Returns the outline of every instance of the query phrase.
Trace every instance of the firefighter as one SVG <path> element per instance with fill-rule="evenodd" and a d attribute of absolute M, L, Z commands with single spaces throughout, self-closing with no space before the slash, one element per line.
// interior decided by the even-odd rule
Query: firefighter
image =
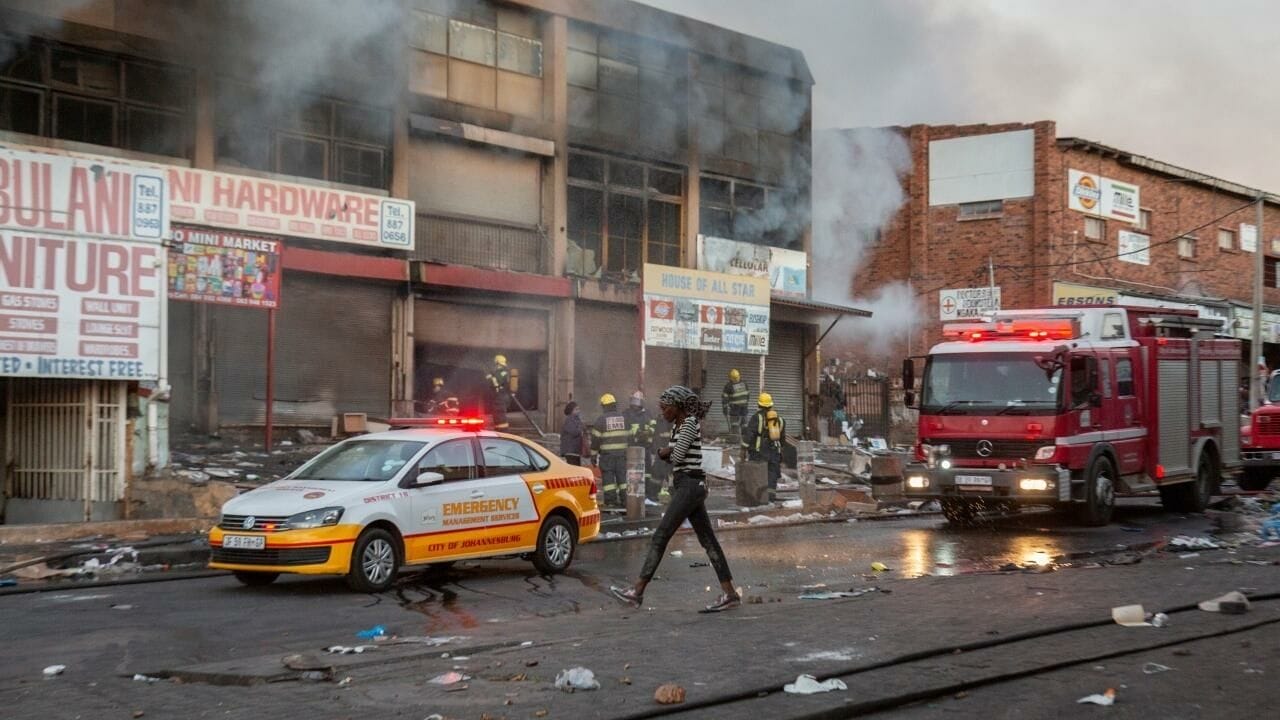
<path fill-rule="evenodd" d="M 504 430 L 509 428 L 507 413 L 513 393 L 516 392 L 517 374 L 514 368 L 509 368 L 506 357 L 500 353 L 494 356 L 494 367 L 486 377 L 491 387 L 492 393 L 491 399 L 492 403 L 493 429 L 498 430 Z"/>
<path fill-rule="evenodd" d="M 747 459 L 755 461 L 765 460 L 768 464 L 768 482 L 770 501 L 774 499 L 781 473 L 782 445 L 786 435 L 785 421 L 774 408 L 774 401 L 769 393 L 761 392 L 758 397 L 758 412 L 748 421 L 742 441 L 742 446 L 747 455 Z"/>
<path fill-rule="evenodd" d="M 658 489 L 653 486 L 652 472 L 657 422 L 644 405 L 645 397 L 642 391 L 637 390 L 631 397 L 628 409 L 624 414 L 626 418 L 630 445 L 643 448 L 645 452 L 645 498 L 656 502 Z"/>
<path fill-rule="evenodd" d="M 749 415 L 748 410 L 750 391 L 746 383 L 742 381 L 740 372 L 736 367 L 728 371 L 728 381 L 725 385 L 721 397 L 723 413 L 731 434 L 736 434 L 739 438 L 744 431 L 746 422 Z"/>
<path fill-rule="evenodd" d="M 432 391 L 427 406 L 428 414 L 457 414 L 459 410 L 459 400 L 453 393 L 446 389 L 443 378 L 437 377 L 432 380 Z"/>
<path fill-rule="evenodd" d="M 602 478 L 601 483 L 606 506 L 625 508 L 626 480 L 626 449 L 628 445 L 628 433 L 626 416 L 618 411 L 616 399 L 611 393 L 604 393 L 600 398 L 602 413 L 593 424 L 590 432 L 591 440 L 591 449 L 597 456 L 597 462 L 601 469 Z"/>

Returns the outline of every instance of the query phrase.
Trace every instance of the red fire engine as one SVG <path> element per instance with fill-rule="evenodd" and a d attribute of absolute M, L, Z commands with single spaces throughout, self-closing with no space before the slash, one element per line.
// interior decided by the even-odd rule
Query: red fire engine
<path fill-rule="evenodd" d="M 1002 311 L 980 321 L 947 324 L 943 341 L 927 354 L 921 386 L 916 460 L 903 475 L 907 497 L 939 500 L 948 521 L 966 523 L 985 510 L 1004 510 L 1030 505 L 1071 506 L 1085 525 L 1109 523 L 1116 495 L 1158 490 L 1164 506 L 1177 511 L 1203 511 L 1225 471 L 1239 466 L 1238 373 L 1240 342 L 1215 336 L 1222 321 L 1197 317 L 1193 311 L 1121 306 L 1078 307 Z M 914 388 L 914 361 L 908 358 L 903 366 L 905 388 Z M 916 406 L 914 393 L 908 393 L 908 405 Z"/>
<path fill-rule="evenodd" d="M 1280 472 L 1280 371 L 1275 371 L 1270 375 L 1264 404 L 1252 412 L 1249 422 L 1241 428 L 1243 472 L 1239 480 L 1240 489 L 1252 491 L 1264 490 Z"/>

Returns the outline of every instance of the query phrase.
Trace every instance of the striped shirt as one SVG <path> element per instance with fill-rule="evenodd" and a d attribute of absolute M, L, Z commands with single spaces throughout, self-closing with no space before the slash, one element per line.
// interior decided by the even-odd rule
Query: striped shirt
<path fill-rule="evenodd" d="M 690 474 L 698 477 L 702 477 L 702 455 L 700 422 L 694 417 L 688 416 L 678 427 L 673 427 L 671 437 L 671 450 L 669 461 L 673 468 L 673 472 L 677 474 L 682 473 Z"/>

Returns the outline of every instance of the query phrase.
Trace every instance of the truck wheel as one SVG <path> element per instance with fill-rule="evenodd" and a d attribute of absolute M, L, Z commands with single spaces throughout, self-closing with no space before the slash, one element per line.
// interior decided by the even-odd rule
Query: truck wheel
<path fill-rule="evenodd" d="M 980 506 L 974 501 L 962 499 L 951 499 L 945 498 L 940 501 L 944 517 L 952 525 L 962 527 L 972 525 Z"/>
<path fill-rule="evenodd" d="M 1265 490 L 1273 478 L 1273 472 L 1267 469 L 1261 468 L 1245 468 L 1238 481 L 1238 485 L 1241 490 L 1250 491 L 1260 491 Z"/>
<path fill-rule="evenodd" d="M 1207 507 L 1216 484 L 1216 468 L 1211 453 L 1206 451 L 1200 455 L 1194 480 L 1160 488 L 1161 502 L 1166 509 L 1177 512 L 1201 512 Z"/>
<path fill-rule="evenodd" d="M 543 524 L 539 533 L 537 547 L 532 559 L 533 564 L 540 573 L 546 575 L 554 574 L 564 571 L 571 563 L 576 547 L 576 530 L 562 515 L 550 515 Z"/>
<path fill-rule="evenodd" d="M 400 564 L 400 553 L 396 540 L 384 528 L 368 528 L 360 535 L 355 544 L 346 581 L 349 587 L 356 591 L 369 593 L 382 592 L 390 588 L 395 580 Z"/>
<path fill-rule="evenodd" d="M 1098 455 L 1090 466 L 1085 477 L 1084 503 L 1076 509 L 1079 523 L 1088 526 L 1105 526 L 1111 521 L 1115 503 L 1115 471 L 1110 459 L 1104 455 Z"/>
<path fill-rule="evenodd" d="M 234 577 L 242 584 L 253 587 L 269 585 L 277 579 L 280 573 L 276 572 L 269 572 L 247 571 L 237 570 L 233 572 Z"/>

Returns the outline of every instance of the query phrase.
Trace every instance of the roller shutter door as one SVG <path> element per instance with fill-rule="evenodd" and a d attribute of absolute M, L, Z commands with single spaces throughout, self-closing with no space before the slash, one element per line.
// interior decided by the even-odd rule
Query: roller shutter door
<path fill-rule="evenodd" d="M 387 286 L 339 278 L 294 273 L 285 275 L 276 324 L 274 422 L 284 425 L 328 425 L 336 413 L 359 412 L 385 417 L 389 410 L 391 390 L 391 314 L 394 290 Z M 265 367 L 267 312 L 219 306 L 211 309 L 216 358 L 214 383 L 218 394 L 220 425 L 262 424 L 265 419 Z"/>
<path fill-rule="evenodd" d="M 788 434 L 798 437 L 803 434 L 803 411 L 804 403 L 802 326 L 789 324 L 773 323 L 770 330 L 770 349 L 766 359 L 765 390 L 772 395 L 776 408 L 787 423 Z M 714 401 L 706 426 L 706 433 L 712 436 L 726 433 L 727 429 L 720 400 L 720 395 L 730 369 L 738 368 L 751 391 L 751 412 L 755 410 L 756 397 L 759 391 L 759 355 L 707 351 L 705 363 L 707 387 L 703 390 L 704 400 Z"/>

